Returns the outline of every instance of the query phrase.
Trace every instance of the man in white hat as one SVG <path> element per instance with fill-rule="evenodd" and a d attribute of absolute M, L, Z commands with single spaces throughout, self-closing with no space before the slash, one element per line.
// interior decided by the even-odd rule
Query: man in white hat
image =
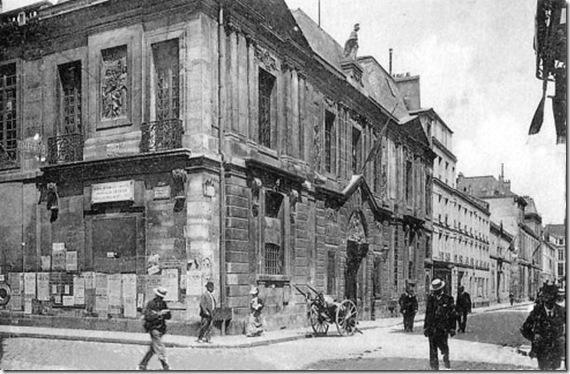
<path fill-rule="evenodd" d="M 431 293 L 428 296 L 424 324 L 424 334 L 429 340 L 429 356 L 430 366 L 432 370 L 439 370 L 438 349 L 442 352 L 445 369 L 451 369 L 449 357 L 448 335 L 454 336 L 456 327 L 455 305 L 453 297 L 448 295 L 444 292 L 445 284 L 443 280 L 437 278 L 432 281 L 430 288 Z"/>
<path fill-rule="evenodd" d="M 257 336 L 261 335 L 264 329 L 263 326 L 263 319 L 261 316 L 261 312 L 264 306 L 263 302 L 261 298 L 259 298 L 259 291 L 257 287 L 253 286 L 250 291 L 252 298 L 250 302 L 250 313 L 249 322 L 246 329 L 246 336 L 250 337 Z"/>
<path fill-rule="evenodd" d="M 155 353 L 162 365 L 163 370 L 169 370 L 165 354 L 165 346 L 162 341 L 162 337 L 166 331 L 166 320 L 171 318 L 171 313 L 164 300 L 167 293 L 166 287 L 158 287 L 153 290 L 155 295 L 155 297 L 146 304 L 144 311 L 144 327 L 146 331 L 150 333 L 151 341 L 149 349 L 143 358 L 138 367 L 139 370 L 146 370 L 149 361 Z"/>

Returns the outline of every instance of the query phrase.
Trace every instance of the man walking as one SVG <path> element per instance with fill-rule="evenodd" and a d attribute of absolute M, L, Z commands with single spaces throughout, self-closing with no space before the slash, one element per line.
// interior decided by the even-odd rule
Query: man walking
<path fill-rule="evenodd" d="M 403 316 L 404 332 L 413 332 L 414 319 L 418 309 L 418 303 L 417 298 L 414 291 L 414 285 L 410 283 L 406 288 L 404 293 L 400 297 L 399 302 L 400 310 Z"/>
<path fill-rule="evenodd" d="M 524 337 L 532 342 L 530 356 L 531 358 L 536 357 L 538 361 L 539 370 L 557 370 L 561 365 L 561 359 L 565 354 L 565 334 L 566 312 L 565 308 L 557 304 L 558 289 L 556 285 L 548 285 L 542 286 L 541 302 L 536 304 L 521 328 L 521 333 Z"/>
<path fill-rule="evenodd" d="M 467 315 L 472 312 L 472 305 L 469 293 L 464 291 L 464 286 L 458 286 L 458 294 L 457 298 L 456 307 L 458 322 L 459 326 L 458 331 L 464 333 L 466 328 L 467 319 Z"/>
<path fill-rule="evenodd" d="M 432 370 L 439 370 L 438 349 L 442 352 L 445 369 L 451 369 L 449 357 L 448 335 L 454 336 L 456 324 L 455 310 L 453 297 L 444 293 L 445 282 L 437 278 L 432 281 L 430 288 L 431 292 L 428 296 L 424 324 L 424 336 L 428 337 L 429 341 L 429 354 L 430 366 Z"/>
<path fill-rule="evenodd" d="M 162 341 L 162 337 L 166 331 L 166 320 L 171 318 L 171 313 L 166 304 L 164 298 L 168 291 L 163 287 L 159 287 L 154 289 L 155 298 L 148 302 L 144 310 L 144 327 L 146 331 L 150 333 L 151 341 L 149 349 L 143 358 L 138 367 L 139 370 L 146 370 L 149 361 L 155 353 L 162 365 L 163 370 L 169 370 L 169 366 L 167 363 L 165 353 L 165 346 Z"/>
<path fill-rule="evenodd" d="M 201 324 L 197 341 L 199 343 L 210 343 L 210 337 L 213 315 L 216 305 L 215 299 L 213 294 L 214 288 L 214 282 L 208 281 L 206 285 L 206 291 L 202 295 L 200 301 L 200 310 Z"/>

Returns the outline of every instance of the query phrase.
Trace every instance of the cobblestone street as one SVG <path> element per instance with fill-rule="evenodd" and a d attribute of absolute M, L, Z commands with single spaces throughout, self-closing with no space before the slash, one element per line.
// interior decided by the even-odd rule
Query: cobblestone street
<path fill-rule="evenodd" d="M 305 369 L 328 370 L 428 370 L 428 343 L 421 333 L 423 322 L 418 321 L 413 334 L 403 333 L 401 325 L 366 329 L 363 333 L 348 337 L 330 336 L 319 338 L 301 339 L 282 343 L 262 345 L 251 348 L 215 348 L 210 347 L 188 348 L 167 348 L 168 360 L 173 370 L 301 370 Z M 21 338 L 4 338 L 1 366 L 3 370 L 134 370 L 147 349 L 145 345 L 88 342 L 51 339 Z M 517 327 L 527 313 L 528 305 L 502 310 L 473 313 L 466 332 L 450 340 L 452 368 L 458 370 L 527 370 L 536 368 L 536 361 L 517 353 L 517 347 L 524 342 L 517 332 Z M 158 361 L 153 357 L 149 366 L 150 370 L 160 369 Z M 215 336 L 214 343 L 221 342 L 224 338 Z"/>

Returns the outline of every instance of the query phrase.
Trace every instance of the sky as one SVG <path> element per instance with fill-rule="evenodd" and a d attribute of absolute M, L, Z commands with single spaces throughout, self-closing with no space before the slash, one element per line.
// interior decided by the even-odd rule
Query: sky
<path fill-rule="evenodd" d="M 421 104 L 423 108 L 433 108 L 454 132 L 452 150 L 458 160 L 456 170 L 467 176 L 493 175 L 498 178 L 503 162 L 505 178 L 510 180 L 513 193 L 532 196 L 544 224 L 560 224 L 564 222 L 566 207 L 566 145 L 557 145 L 550 99 L 546 102 L 545 119 L 541 132 L 533 136 L 527 136 L 531 120 L 542 95 L 541 82 L 535 78 L 536 62 L 533 46 L 536 0 L 321 0 L 321 27 L 343 46 L 355 23 L 360 23 L 358 56 L 373 55 L 388 71 L 389 65 L 389 48 L 393 48 L 393 73 L 408 73 L 420 76 Z M 318 0 L 285 0 L 290 9 L 300 8 L 318 22 Z"/>
<path fill-rule="evenodd" d="M 546 102 L 545 119 L 541 132 L 533 136 L 527 136 L 531 120 L 541 97 L 541 82 L 535 78 L 535 56 L 533 47 L 536 0 L 321 0 L 321 27 L 343 45 L 356 23 L 360 23 L 358 55 L 373 55 L 388 71 L 389 61 L 389 48 L 393 48 L 393 73 L 408 73 L 420 76 L 422 108 L 433 108 L 454 132 L 452 150 L 458 160 L 456 170 L 466 176 L 499 175 L 503 163 L 506 180 L 510 179 L 513 192 L 519 195 L 532 197 L 544 224 L 559 224 L 564 222 L 566 207 L 566 145 L 557 145 L 550 99 Z M 291 9 L 300 8 L 312 18 L 318 21 L 318 0 L 284 0 Z M 30 0 L 4 0 L 4 11 L 35 2 Z M 551 83 L 549 93 L 554 89 Z"/>

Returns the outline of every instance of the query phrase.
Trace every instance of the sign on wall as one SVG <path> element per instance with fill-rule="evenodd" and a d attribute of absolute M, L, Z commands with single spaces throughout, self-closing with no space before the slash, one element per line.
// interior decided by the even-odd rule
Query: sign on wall
<path fill-rule="evenodd" d="M 130 180 L 128 181 L 112 182 L 106 183 L 94 184 L 92 185 L 91 202 L 93 204 L 109 202 L 130 201 L 134 201 L 134 180 Z"/>

